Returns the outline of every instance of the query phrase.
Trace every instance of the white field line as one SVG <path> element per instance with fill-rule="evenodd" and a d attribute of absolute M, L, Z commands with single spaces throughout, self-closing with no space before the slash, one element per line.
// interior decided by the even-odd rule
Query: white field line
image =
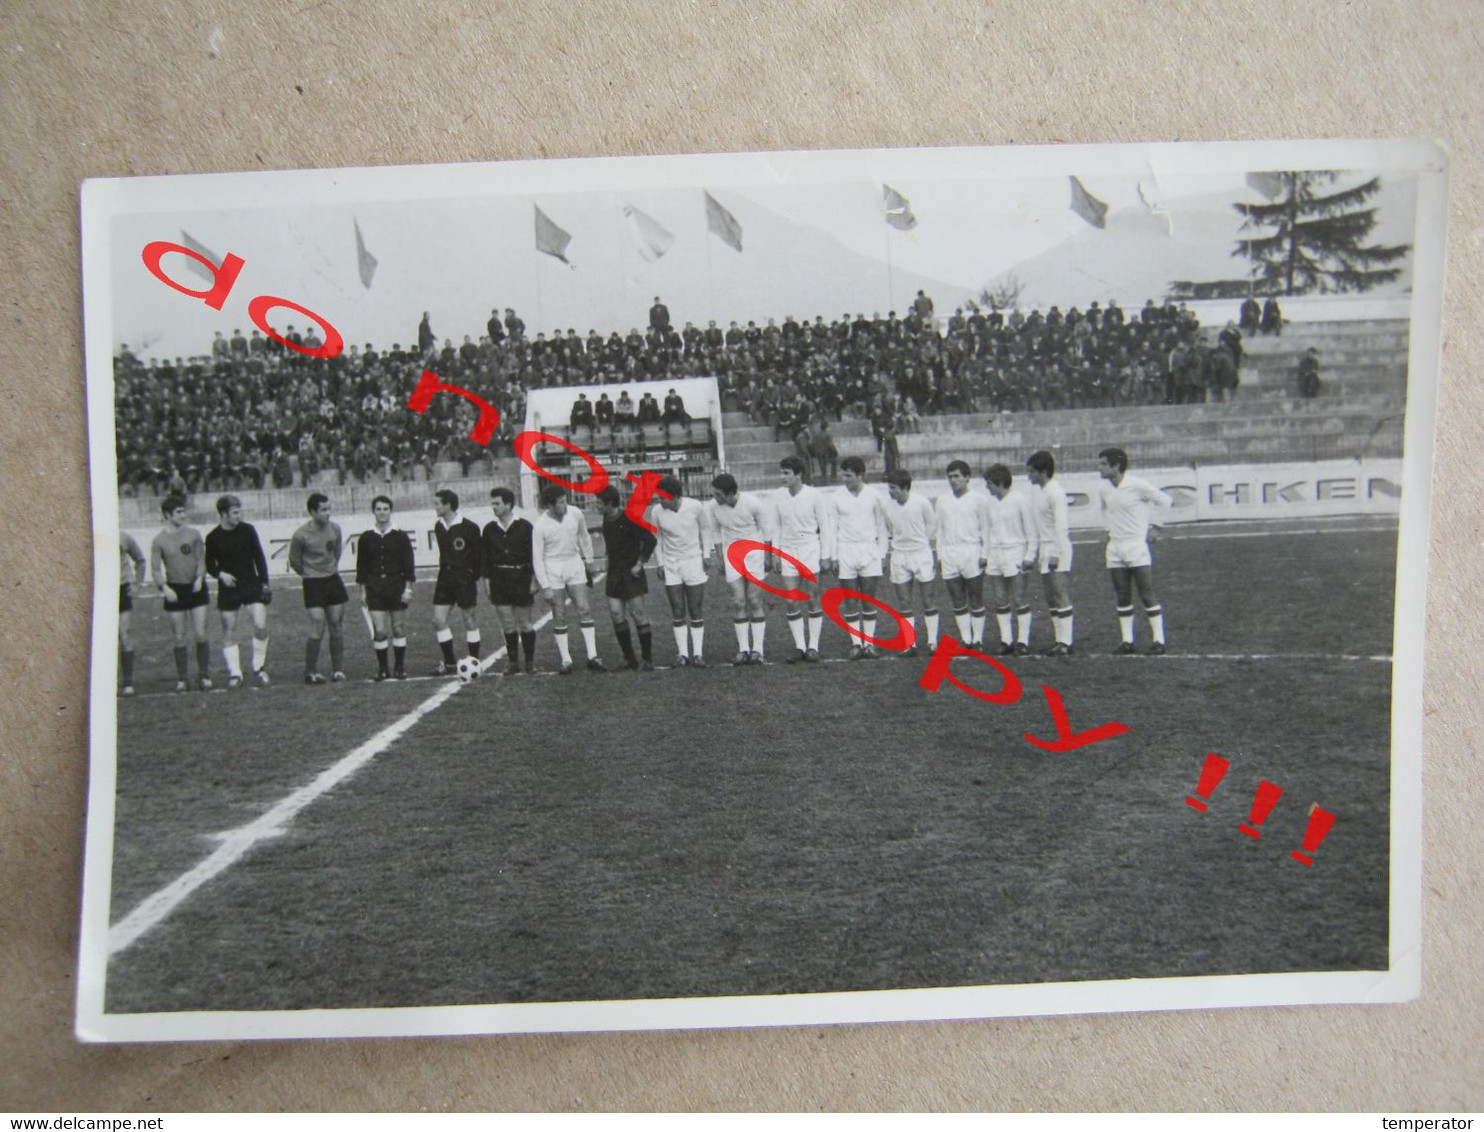
<path fill-rule="evenodd" d="M 258 842 L 280 836 L 301 811 L 375 759 L 426 716 L 438 708 L 464 686 L 460 681 L 450 681 L 417 707 L 348 753 L 305 786 L 298 788 L 248 825 L 216 835 L 221 844 L 203 861 L 145 899 L 108 931 L 108 954 L 118 954 L 164 920 L 195 891 L 243 858 Z M 507 652 L 503 646 L 481 661 L 481 669 L 486 670 Z M 537 623 L 537 629 L 549 619 L 549 613 Z"/>

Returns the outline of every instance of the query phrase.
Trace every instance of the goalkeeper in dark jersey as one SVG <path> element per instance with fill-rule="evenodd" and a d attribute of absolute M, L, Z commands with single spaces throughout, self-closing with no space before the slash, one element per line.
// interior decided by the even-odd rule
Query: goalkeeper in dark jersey
<path fill-rule="evenodd" d="M 218 608 L 223 628 L 223 654 L 228 672 L 228 688 L 241 687 L 243 676 L 235 629 L 239 612 L 245 610 L 252 622 L 252 673 L 259 684 L 268 685 L 269 678 L 265 668 L 268 645 L 267 606 L 271 599 L 267 561 L 258 534 L 252 525 L 242 521 L 242 503 L 236 495 L 225 494 L 215 502 L 220 524 L 205 535 L 205 560 L 207 573 L 219 581 Z"/>

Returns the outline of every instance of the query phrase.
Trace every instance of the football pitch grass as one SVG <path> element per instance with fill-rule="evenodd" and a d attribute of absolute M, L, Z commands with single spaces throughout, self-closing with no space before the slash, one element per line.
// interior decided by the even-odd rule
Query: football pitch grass
<path fill-rule="evenodd" d="M 110 923 L 154 908 L 108 962 L 106 1012 L 336 1008 L 721 996 L 1276 972 L 1379 970 L 1387 967 L 1391 653 L 1396 525 L 1360 519 L 1263 527 L 1185 528 L 1157 544 L 1157 577 L 1170 632 L 1170 655 L 1122 657 L 1099 542 L 1078 542 L 1073 580 L 1079 656 L 1012 658 L 1024 694 L 1012 705 L 982 703 L 945 683 L 935 695 L 918 686 L 927 656 L 793 666 L 781 602 L 769 604 L 768 666 L 728 668 L 735 645 L 724 587 L 714 579 L 707 597 L 707 668 L 506 678 L 492 674 L 466 687 L 432 679 L 372 685 L 373 657 L 356 611 L 346 619 L 348 684 L 308 688 L 300 682 L 305 621 L 298 594 L 283 584 L 271 611 L 273 687 L 174 696 L 168 627 L 156 601 L 136 604 L 139 697 L 119 702 L 118 775 Z M 1130 732 L 1066 754 L 1047 754 L 1024 739 L 1055 735 L 1042 684 L 1060 692 L 1075 730 L 1119 719 Z M 420 705 L 425 713 L 301 808 L 274 809 Z M 423 583 L 409 615 L 409 669 L 419 675 L 436 662 Z M 1232 761 L 1204 814 L 1185 804 L 1209 751 Z M 1338 816 L 1308 868 L 1294 860 L 1313 802 Z M 1255 840 L 1241 832 L 1262 779 L 1285 791 Z M 675 656 L 667 608 L 651 580 L 657 663 Z M 965 658 L 952 671 L 967 684 L 993 692 L 1002 681 L 989 667 Z M 615 668 L 620 653 L 599 611 L 599 653 Z M 1050 627 L 1035 579 L 1036 644 L 1049 644 Z M 825 658 L 845 656 L 845 633 L 826 623 Z M 487 652 L 501 645 L 491 609 L 480 608 Z M 201 872 L 202 861 L 234 844 L 220 870 Z M 550 670 L 555 650 L 543 630 L 537 661 Z"/>

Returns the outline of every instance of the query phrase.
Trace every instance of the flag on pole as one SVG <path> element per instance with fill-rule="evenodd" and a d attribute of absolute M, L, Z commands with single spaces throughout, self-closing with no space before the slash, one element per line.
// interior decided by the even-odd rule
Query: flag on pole
<path fill-rule="evenodd" d="M 886 222 L 895 229 L 908 231 L 916 227 L 917 221 L 911 210 L 910 203 L 906 197 L 887 185 L 883 185 L 886 214 Z"/>
<path fill-rule="evenodd" d="M 1246 176 L 1246 182 L 1248 186 L 1269 200 L 1275 200 L 1283 195 L 1286 187 L 1282 173 L 1268 172 L 1248 172 Z"/>
<path fill-rule="evenodd" d="M 1108 207 L 1106 203 L 1101 201 L 1089 194 L 1076 176 L 1070 176 L 1071 190 L 1071 209 L 1089 224 L 1100 229 L 1105 228 L 1105 220 Z"/>
<path fill-rule="evenodd" d="M 364 288 L 369 289 L 371 285 L 378 262 L 376 258 L 370 254 L 366 248 L 358 222 L 353 219 L 359 275 Z"/>
<path fill-rule="evenodd" d="M 708 192 L 704 192 L 708 230 L 720 238 L 722 242 L 740 252 L 742 251 L 742 227 L 735 217 Z"/>
<path fill-rule="evenodd" d="M 628 220 L 640 255 L 648 262 L 656 261 L 665 255 L 674 242 L 674 235 L 653 218 L 636 207 L 625 205 L 622 212 Z"/>
<path fill-rule="evenodd" d="M 223 258 L 193 238 L 182 229 L 181 233 L 182 245 L 204 257 L 214 265 L 220 266 Z M 216 283 L 216 278 L 214 272 L 203 265 L 199 261 L 188 257 L 187 268 L 210 283 Z"/>
<path fill-rule="evenodd" d="M 534 211 L 535 219 L 535 246 L 538 251 L 550 255 L 571 267 L 564 253 L 571 240 L 571 235 L 559 227 L 536 206 Z"/>

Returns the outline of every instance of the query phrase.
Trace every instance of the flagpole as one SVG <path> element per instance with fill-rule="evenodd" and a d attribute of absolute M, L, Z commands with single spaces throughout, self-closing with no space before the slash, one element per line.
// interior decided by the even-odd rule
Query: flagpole
<path fill-rule="evenodd" d="M 703 189 L 703 214 L 707 214 L 707 221 L 704 226 L 703 237 L 706 249 L 707 267 L 708 294 L 711 313 L 711 317 L 719 321 L 725 321 L 717 312 L 715 297 L 714 274 L 711 249 L 711 235 L 709 217 Z"/>

